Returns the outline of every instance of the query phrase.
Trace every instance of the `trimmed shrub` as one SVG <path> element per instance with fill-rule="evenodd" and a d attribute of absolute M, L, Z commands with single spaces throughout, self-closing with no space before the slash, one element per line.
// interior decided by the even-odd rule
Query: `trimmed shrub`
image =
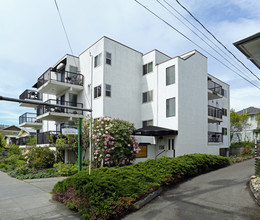
<path fill-rule="evenodd" d="M 229 160 L 223 157 L 204 154 L 192 154 L 173 158 L 165 157 L 157 159 L 152 159 L 132 165 L 121 167 L 111 167 L 113 168 L 104 167 L 93 170 L 90 176 L 87 171 L 83 171 L 72 176 L 56 184 L 53 189 L 53 199 L 62 202 L 68 207 L 79 211 L 82 216 L 88 219 L 115 219 L 124 215 L 135 208 L 134 203 L 163 185 L 172 185 L 193 176 L 229 165 Z"/>
<path fill-rule="evenodd" d="M 51 168 L 55 162 L 55 158 L 54 151 L 50 150 L 49 147 L 35 147 L 31 148 L 26 156 L 27 162 L 29 162 L 30 166 L 41 169 L 44 168 Z"/>
<path fill-rule="evenodd" d="M 78 165 L 76 164 L 68 164 L 60 162 L 55 164 L 54 163 L 54 168 L 56 168 L 58 173 L 62 176 L 69 176 L 74 174 L 77 173 L 78 169 Z"/>

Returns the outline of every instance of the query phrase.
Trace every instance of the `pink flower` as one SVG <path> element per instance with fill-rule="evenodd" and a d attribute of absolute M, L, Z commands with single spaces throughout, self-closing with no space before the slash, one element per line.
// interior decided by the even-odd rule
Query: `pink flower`
<path fill-rule="evenodd" d="M 113 150 L 116 148 L 114 147 L 110 148 Z"/>
<path fill-rule="evenodd" d="M 131 160 L 130 163 L 133 164 L 135 162 Z"/>

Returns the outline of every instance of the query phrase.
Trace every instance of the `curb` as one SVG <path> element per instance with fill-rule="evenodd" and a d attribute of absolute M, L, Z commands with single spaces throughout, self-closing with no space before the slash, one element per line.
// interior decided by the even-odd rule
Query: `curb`
<path fill-rule="evenodd" d="M 254 196 L 256 201 L 257 201 L 258 204 L 260 204 L 260 196 L 258 192 L 256 191 L 252 185 L 252 183 L 250 180 L 250 184 L 249 184 L 251 192 L 252 192 Z"/>
<path fill-rule="evenodd" d="M 159 189 L 150 194 L 142 200 L 139 201 L 134 204 L 137 209 L 140 209 L 141 208 L 155 198 L 160 195 L 163 190 L 162 191 L 162 187 L 159 187 Z"/>

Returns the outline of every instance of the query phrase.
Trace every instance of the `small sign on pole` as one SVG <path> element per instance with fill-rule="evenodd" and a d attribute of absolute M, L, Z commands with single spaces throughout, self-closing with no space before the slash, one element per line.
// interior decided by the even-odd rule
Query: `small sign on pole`
<path fill-rule="evenodd" d="M 78 135 L 78 129 L 75 127 L 65 127 L 61 129 L 62 134 L 63 134 Z"/>

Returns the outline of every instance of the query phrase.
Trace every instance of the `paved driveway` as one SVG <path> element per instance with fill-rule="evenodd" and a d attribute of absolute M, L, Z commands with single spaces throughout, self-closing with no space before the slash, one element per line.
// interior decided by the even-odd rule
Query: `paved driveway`
<path fill-rule="evenodd" d="M 51 198 L 51 194 L 49 193 L 56 182 L 63 178 L 52 178 L 33 180 L 28 180 L 22 181 L 12 178 L 5 173 L 0 171 L 0 220 L 7 220 L 24 219 L 29 220 L 38 219 L 53 219 L 57 220 L 68 219 L 80 219 L 77 213 L 71 211 L 64 206 L 64 205 L 52 200 Z"/>
<path fill-rule="evenodd" d="M 196 177 L 165 192 L 160 196 L 155 199 L 140 210 L 125 217 L 124 220 L 150 220 L 154 219 L 159 220 L 232 220 L 260 220 L 260 207 L 256 205 L 255 201 L 251 196 L 248 186 L 249 178 L 254 172 L 254 159 L 250 160 Z"/>

